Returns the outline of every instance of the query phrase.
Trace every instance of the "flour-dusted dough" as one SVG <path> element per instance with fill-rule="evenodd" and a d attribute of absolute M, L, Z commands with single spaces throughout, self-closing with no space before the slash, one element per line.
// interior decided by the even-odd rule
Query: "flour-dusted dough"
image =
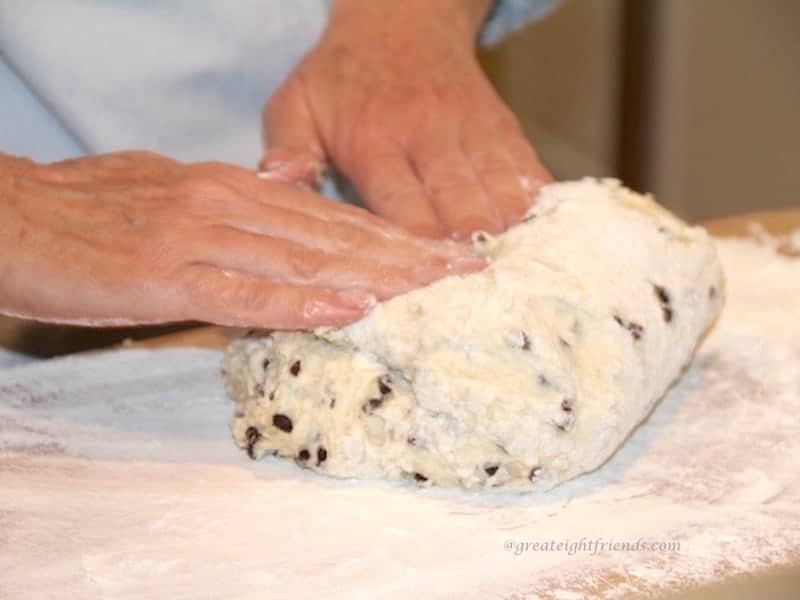
<path fill-rule="evenodd" d="M 293 458 L 299 465 L 333 476 L 414 480 L 450 486 L 544 490 L 597 467 L 607 460 L 683 371 L 702 335 L 721 310 L 723 277 L 714 247 L 705 231 L 682 223 L 651 200 L 627 190 L 614 180 L 585 180 L 545 186 L 524 222 L 494 239 L 479 233 L 473 241 L 492 263 L 485 271 L 464 277 L 451 277 L 376 306 L 363 320 L 340 330 L 319 330 L 313 334 L 284 332 L 234 343 L 225 358 L 226 385 L 237 406 L 232 428 L 236 443 L 256 459 L 270 453 Z"/>

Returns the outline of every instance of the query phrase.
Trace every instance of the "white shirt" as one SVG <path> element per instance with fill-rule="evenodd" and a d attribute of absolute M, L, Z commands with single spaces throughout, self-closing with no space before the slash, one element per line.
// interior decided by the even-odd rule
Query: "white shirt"
<path fill-rule="evenodd" d="M 260 113 L 266 100 L 319 37 L 327 18 L 327 0 L 238 0 L 222 2 L 190 0 L 3 0 L 0 4 L 0 49 L 6 65 L 0 68 L 0 150 L 44 160 L 126 149 L 148 149 L 188 161 L 215 159 L 254 167 L 261 153 Z"/>
<path fill-rule="evenodd" d="M 186 161 L 219 160 L 254 168 L 262 153 L 260 114 L 265 102 L 318 39 L 326 23 L 330 0 L 1 0 L 0 5 L 0 151 L 46 162 L 84 155 L 127 149 L 148 149 Z M 483 43 L 493 43 L 510 31 L 549 11 L 557 0 L 498 0 L 480 38 Z"/>

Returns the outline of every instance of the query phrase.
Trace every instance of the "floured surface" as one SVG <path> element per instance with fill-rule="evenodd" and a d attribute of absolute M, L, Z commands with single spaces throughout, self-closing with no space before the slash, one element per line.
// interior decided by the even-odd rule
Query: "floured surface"
<path fill-rule="evenodd" d="M 720 323 L 702 347 L 688 374 L 605 467 L 546 494 L 490 496 L 439 490 L 418 490 L 409 485 L 328 480 L 271 459 L 254 464 L 231 445 L 226 426 L 230 411 L 218 374 L 219 354 L 200 351 L 125 352 L 16 367 L 0 373 L 0 598 L 70 597 L 75 598 L 281 598 L 324 597 L 429 598 L 616 598 L 636 590 L 654 591 L 800 559 L 800 324 L 796 299 L 800 296 L 800 262 L 750 242 L 722 241 L 717 244 L 728 279 L 728 301 Z M 679 552 L 608 552 L 600 554 L 529 551 L 516 556 L 505 543 L 594 540 L 680 542 Z"/>

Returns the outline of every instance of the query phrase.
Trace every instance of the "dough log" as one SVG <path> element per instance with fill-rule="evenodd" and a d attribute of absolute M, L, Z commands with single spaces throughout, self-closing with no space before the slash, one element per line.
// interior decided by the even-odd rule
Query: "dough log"
<path fill-rule="evenodd" d="M 684 224 L 650 199 L 627 190 L 614 180 L 587 179 L 546 186 L 524 221 L 498 237 L 476 234 L 474 244 L 491 262 L 483 272 L 463 277 L 450 277 L 376 306 L 364 319 L 346 328 L 308 333 L 281 332 L 235 342 L 225 356 L 226 388 L 236 404 L 232 428 L 235 443 L 255 459 L 271 454 L 292 459 L 299 465 L 335 477 L 395 479 L 472 489 L 544 490 L 602 465 L 645 418 L 690 361 L 699 340 L 721 310 L 724 295 L 722 271 L 712 242 L 704 230 Z"/>

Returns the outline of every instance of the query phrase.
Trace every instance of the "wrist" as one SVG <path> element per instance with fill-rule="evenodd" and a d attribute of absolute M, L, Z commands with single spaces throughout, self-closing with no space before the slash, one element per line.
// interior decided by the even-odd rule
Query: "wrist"
<path fill-rule="evenodd" d="M 475 45 L 477 37 L 495 0 L 393 0 L 389 2 L 376 2 L 372 0 L 335 0 L 330 17 L 326 35 L 353 37 L 374 37 L 388 42 L 395 40 L 400 44 L 435 36 L 445 38 L 451 43 L 462 44 L 472 49 Z"/>
<path fill-rule="evenodd" d="M 0 314 L 13 314 L 18 308 L 18 298 L 13 297 L 17 290 L 16 279 L 21 245 L 26 232 L 26 228 L 20 212 L 20 189 L 26 172 L 33 168 L 33 163 L 28 160 L 5 154 L 0 153 Z"/>

